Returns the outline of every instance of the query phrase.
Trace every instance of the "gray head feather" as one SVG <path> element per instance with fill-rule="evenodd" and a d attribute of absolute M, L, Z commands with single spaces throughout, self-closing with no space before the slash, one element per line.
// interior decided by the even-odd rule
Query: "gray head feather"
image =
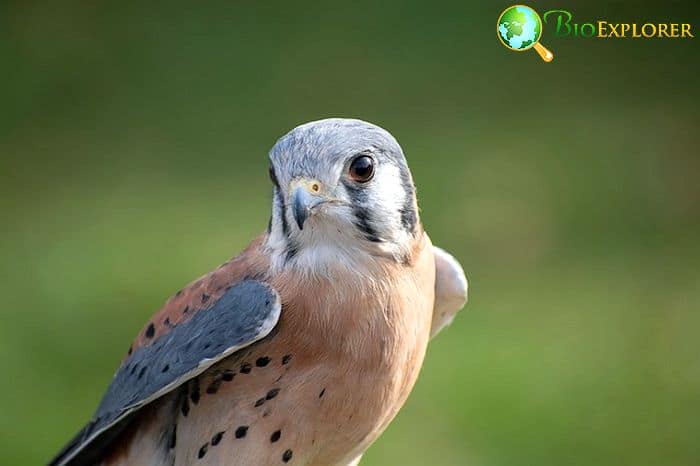
<path fill-rule="evenodd" d="M 408 240 L 415 232 L 418 220 L 414 185 L 402 149 L 394 137 L 384 129 L 370 123 L 354 119 L 333 118 L 306 123 L 295 128 L 278 140 L 270 152 L 271 172 L 275 192 L 270 236 L 278 246 L 283 245 L 290 259 L 301 249 L 325 241 L 339 243 L 358 239 L 366 249 L 380 247 L 393 253 L 406 249 Z M 311 228 L 300 231 L 291 218 L 289 184 L 299 179 L 319 181 L 330 196 L 339 201 L 327 208 L 311 222 Z M 359 155 L 370 155 L 375 162 L 375 176 L 367 183 L 357 183 L 348 177 L 348 166 Z"/>

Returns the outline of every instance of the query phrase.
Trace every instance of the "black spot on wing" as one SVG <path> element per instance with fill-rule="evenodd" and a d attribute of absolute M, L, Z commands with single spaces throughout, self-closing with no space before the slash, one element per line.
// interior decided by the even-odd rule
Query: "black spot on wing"
<path fill-rule="evenodd" d="M 167 333 L 152 341 L 150 345 L 136 349 L 118 370 L 106 392 L 93 418 L 78 435 L 50 464 L 54 465 L 65 464 L 69 459 L 89 464 L 99 458 L 98 446 L 105 448 L 105 439 L 113 439 L 117 424 L 122 428 L 126 415 L 141 407 L 149 398 L 162 394 L 169 385 L 182 383 L 190 374 L 200 370 L 199 364 L 206 360 L 207 367 L 220 359 L 225 351 L 234 347 L 243 347 L 259 338 L 265 321 L 272 318 L 277 298 L 267 286 L 257 281 L 245 280 L 228 289 L 218 300 L 211 300 L 209 307 L 192 314 L 190 319 L 176 325 Z M 189 403 L 184 403 L 180 407 L 182 414 L 189 413 Z M 85 448 L 93 443 L 96 448 Z M 167 365 L 168 371 L 162 371 Z"/>

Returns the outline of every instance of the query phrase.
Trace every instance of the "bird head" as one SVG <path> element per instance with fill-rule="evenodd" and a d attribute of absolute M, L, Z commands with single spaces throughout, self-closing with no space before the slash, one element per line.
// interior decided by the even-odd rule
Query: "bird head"
<path fill-rule="evenodd" d="M 280 261 L 303 263 L 321 261 L 325 256 L 334 260 L 352 259 L 358 254 L 389 257 L 399 260 L 407 254 L 419 223 L 414 184 L 401 148 L 395 139 L 384 129 L 361 120 L 333 118 L 308 123 L 295 128 L 278 140 L 270 152 L 270 176 L 273 186 L 273 200 L 268 239 L 268 246 Z"/>

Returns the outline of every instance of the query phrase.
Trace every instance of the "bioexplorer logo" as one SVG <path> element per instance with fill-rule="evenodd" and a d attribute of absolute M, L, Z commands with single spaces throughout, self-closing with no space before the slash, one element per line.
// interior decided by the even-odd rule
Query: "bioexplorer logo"
<path fill-rule="evenodd" d="M 543 26 L 542 21 L 535 10 L 525 5 L 514 5 L 504 10 L 499 17 L 497 23 L 497 35 L 505 47 L 515 51 L 524 51 L 534 48 L 536 51 L 545 62 L 551 62 L 554 57 L 552 52 L 539 43 L 542 34 Z"/>
<path fill-rule="evenodd" d="M 505 9 L 498 18 L 497 25 L 497 36 L 506 48 L 517 51 L 524 51 L 533 48 L 545 62 L 551 62 L 553 58 L 553 53 L 539 43 L 543 30 L 543 21 L 552 30 L 555 37 L 569 37 L 615 39 L 655 39 L 676 38 L 687 39 L 695 37 L 691 23 L 659 23 L 655 22 L 633 23 L 615 22 L 602 19 L 578 23 L 574 19 L 573 15 L 570 11 L 561 9 L 545 11 L 541 18 L 535 10 L 525 5 L 514 5 Z"/>

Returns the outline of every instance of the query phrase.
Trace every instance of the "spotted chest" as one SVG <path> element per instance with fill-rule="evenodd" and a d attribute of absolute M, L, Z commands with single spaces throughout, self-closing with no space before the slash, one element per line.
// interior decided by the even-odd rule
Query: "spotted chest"
<path fill-rule="evenodd" d="M 276 285 L 282 295 L 287 297 L 283 317 L 274 333 L 242 353 L 223 361 L 182 390 L 176 436 L 188 439 L 174 448 L 175 464 L 281 464 L 287 462 L 298 464 L 321 465 L 345 464 L 364 451 L 382 432 L 403 404 L 417 378 L 427 344 L 432 313 L 432 266 L 426 266 L 433 256 L 421 255 L 415 267 L 394 275 L 391 284 L 373 285 L 373 289 L 337 294 L 320 283 L 314 284 L 319 293 L 303 293 L 303 299 L 291 295 L 296 289 L 281 277 Z"/>
<path fill-rule="evenodd" d="M 109 464 L 238 465 L 298 464 L 311 465 L 346 465 L 363 452 L 384 430 L 403 404 L 416 380 L 428 343 L 432 314 L 434 279 L 433 255 L 426 235 L 425 244 L 414 258 L 413 266 L 382 272 L 382 280 L 369 278 L 358 285 L 356 281 L 322 281 L 300 286 L 301 281 L 290 276 L 278 276 L 272 282 L 282 297 L 283 307 L 282 316 L 275 330 L 263 340 L 222 361 L 155 404 L 152 419 L 147 412 L 131 440 L 121 443 L 130 445 L 120 460 Z M 153 452 L 149 443 L 139 447 L 139 437 L 155 437 L 161 439 Z"/>

